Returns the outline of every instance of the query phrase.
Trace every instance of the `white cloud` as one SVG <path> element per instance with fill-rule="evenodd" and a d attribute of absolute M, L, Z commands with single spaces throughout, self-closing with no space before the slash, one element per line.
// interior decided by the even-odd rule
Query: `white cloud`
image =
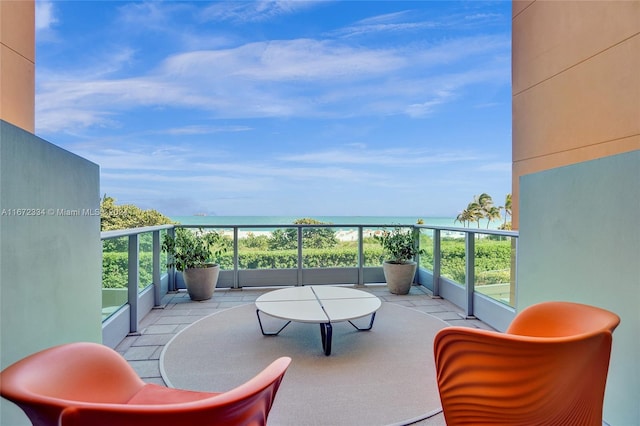
<path fill-rule="evenodd" d="M 184 11 L 188 12 L 192 9 L 188 3 L 176 2 L 141 1 L 137 2 L 126 3 L 118 9 L 119 13 L 119 25 L 126 25 L 131 30 L 136 30 L 149 29 L 157 31 L 172 31 L 174 19 L 174 15 Z"/>
<path fill-rule="evenodd" d="M 318 156 L 319 161 L 305 161 L 305 155 L 288 157 L 264 158 L 258 161 L 232 159 L 232 155 L 224 151 L 209 148 L 205 151 L 199 148 L 184 144 L 178 147 L 161 146 L 150 152 L 148 147 L 132 144 L 118 148 L 101 147 L 98 143 L 74 146 L 73 151 L 83 157 L 100 164 L 104 176 L 112 178 L 119 176 L 128 179 L 136 175 L 139 179 L 168 180 L 188 180 L 187 176 L 210 176 L 242 178 L 250 181 L 255 178 L 281 178 L 303 180 L 323 178 L 341 179 L 368 179 L 372 177 L 370 173 L 337 166 L 323 158 L 323 153 L 308 153 L 309 157 Z M 321 166 L 308 166 L 312 163 L 317 163 Z"/>
<path fill-rule="evenodd" d="M 35 28 L 37 32 L 47 30 L 51 28 L 58 20 L 54 13 L 54 6 L 52 1 L 48 0 L 39 0 L 35 2 Z"/>
<path fill-rule="evenodd" d="M 154 70 L 129 78 L 107 79 L 109 72 L 121 69 L 135 52 L 129 48 L 115 53 L 99 68 L 75 71 L 79 77 L 40 73 L 37 99 L 37 129 L 44 133 L 94 125 L 111 126 L 118 113 L 144 106 L 184 107 L 213 112 L 216 118 L 315 116 L 340 115 L 344 116 L 405 114 L 416 118 L 428 116 L 440 105 L 456 98 L 458 92 L 468 85 L 491 81 L 495 82 L 497 77 L 508 82 L 509 68 L 503 64 L 467 65 L 468 71 L 452 73 L 446 70 L 429 76 L 429 69 L 438 63 L 462 60 L 467 55 L 476 55 L 499 50 L 505 47 L 502 39 L 486 38 L 473 42 L 469 40 L 457 40 L 427 49 L 401 47 L 396 49 L 375 49 L 326 41 L 305 39 L 250 43 L 231 49 L 211 50 L 181 53 L 168 57 Z"/>
<path fill-rule="evenodd" d="M 209 81 L 223 79 L 240 79 L 251 82 L 270 81 L 290 81 L 294 83 L 301 81 L 324 81 L 335 78 L 346 79 L 391 72 L 406 64 L 406 59 L 390 50 L 379 50 L 342 45 L 330 42 L 304 39 L 249 43 L 233 49 L 200 51 L 183 53 L 169 57 L 164 63 L 161 71 L 173 76 L 184 77 L 198 76 Z"/>
<path fill-rule="evenodd" d="M 226 132 L 243 132 L 253 130 L 248 126 L 224 126 L 193 125 L 177 128 L 172 128 L 164 130 L 157 132 L 161 134 L 178 135 L 197 135 L 217 133 Z"/>
<path fill-rule="evenodd" d="M 405 148 L 381 149 L 364 149 L 336 149 L 298 154 L 280 157 L 280 160 L 298 163 L 333 164 L 345 164 L 396 167 L 408 167 L 439 163 L 452 163 L 474 161 L 480 160 L 479 156 L 470 152 L 455 151 L 449 152 L 438 152 Z"/>
<path fill-rule="evenodd" d="M 421 103 L 417 103 L 409 105 L 405 111 L 409 116 L 415 118 L 424 117 L 429 115 L 435 111 L 436 107 L 448 101 L 453 95 L 451 90 L 435 90 L 437 91 L 433 94 L 433 98 L 427 101 Z"/>
<path fill-rule="evenodd" d="M 423 30 L 435 27 L 439 25 L 431 21 L 422 21 L 415 18 L 410 10 L 391 13 L 375 16 L 358 21 L 351 25 L 341 28 L 330 33 L 331 35 L 341 37 L 352 37 L 365 36 L 370 34 L 374 34 Z"/>
<path fill-rule="evenodd" d="M 269 214 L 303 208 L 313 214 L 339 212 L 370 214 L 412 209 L 402 202 L 379 203 L 370 194 L 378 190 L 414 193 L 418 184 L 420 197 L 413 197 L 417 209 L 431 208 L 428 200 L 462 196 L 464 205 L 475 192 L 499 193 L 510 184 L 510 164 L 500 144 L 509 132 L 496 133 L 474 124 L 489 111 L 475 108 L 501 102 L 510 82 L 509 34 L 490 26 L 497 16 L 473 14 L 496 9 L 472 5 L 433 8 L 424 6 L 359 20 L 368 9 L 334 4 L 335 11 L 356 10 L 337 19 L 322 19 L 334 10 L 329 2 L 199 2 L 148 2 L 114 3 L 115 20 L 105 23 L 103 15 L 85 41 L 71 35 L 80 29 L 64 15 L 64 26 L 55 23 L 70 6 L 42 0 L 39 28 L 62 41 L 44 54 L 37 70 L 36 129 L 61 146 L 100 165 L 102 190 L 122 201 L 160 209 L 169 214 L 217 211 L 221 214 Z M 470 114 L 468 126 L 478 137 L 458 128 L 460 111 Z M 321 9 L 315 24 L 305 28 L 303 20 L 315 18 L 302 9 L 314 7 Z M 443 17 L 433 15 L 444 9 L 459 13 Z M 336 29 L 336 23 L 348 20 L 346 27 Z M 508 18 L 497 22 L 508 29 Z M 483 179 L 468 177 L 477 171 Z"/>
<path fill-rule="evenodd" d="M 293 14 L 299 11 L 311 8 L 322 2 L 306 1 L 261 0 L 259 1 L 242 2 L 236 1 L 227 1 L 217 2 L 211 6 L 207 7 L 202 13 L 203 17 L 208 20 L 242 22 L 251 22 L 266 21 L 280 16 Z"/>

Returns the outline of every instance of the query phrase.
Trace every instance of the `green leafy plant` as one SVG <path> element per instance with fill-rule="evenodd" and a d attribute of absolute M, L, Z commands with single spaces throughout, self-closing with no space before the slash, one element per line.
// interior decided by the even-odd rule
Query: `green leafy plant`
<path fill-rule="evenodd" d="M 396 264 L 404 264 L 413 261 L 416 255 L 423 254 L 423 250 L 418 248 L 416 234 L 418 230 L 403 230 L 401 226 L 396 226 L 392 231 L 384 229 L 381 235 L 374 235 L 374 238 L 379 242 L 383 249 L 386 258 L 388 262 Z"/>
<path fill-rule="evenodd" d="M 175 266 L 178 271 L 182 271 L 193 268 L 201 268 L 217 264 L 219 264 L 219 258 L 227 249 L 227 245 L 224 237 L 215 231 L 204 231 L 200 229 L 194 231 L 183 228 L 176 228 L 175 237 L 166 234 L 162 243 L 162 250 L 168 254 L 167 267 Z"/>

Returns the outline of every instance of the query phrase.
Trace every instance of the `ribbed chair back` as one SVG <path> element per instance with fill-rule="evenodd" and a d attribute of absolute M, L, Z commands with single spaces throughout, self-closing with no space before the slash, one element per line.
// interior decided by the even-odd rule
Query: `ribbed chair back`
<path fill-rule="evenodd" d="M 566 302 L 545 302 L 526 309 L 516 317 L 506 333 L 459 327 L 444 328 L 435 336 L 434 349 L 438 385 L 444 416 L 448 426 L 463 425 L 514 425 L 601 426 L 604 395 L 612 342 L 612 333 L 620 321 L 618 316 L 600 308 Z"/>

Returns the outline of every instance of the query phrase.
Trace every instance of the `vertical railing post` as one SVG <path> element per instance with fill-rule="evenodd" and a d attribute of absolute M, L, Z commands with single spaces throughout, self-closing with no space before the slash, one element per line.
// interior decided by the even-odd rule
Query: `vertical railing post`
<path fill-rule="evenodd" d="M 302 226 L 297 226 L 297 285 L 299 286 L 303 285 L 303 235 Z"/>
<path fill-rule="evenodd" d="M 441 263 L 441 231 L 438 229 L 434 229 L 433 234 L 433 290 L 432 288 L 433 297 L 440 297 L 440 291 Z"/>
<path fill-rule="evenodd" d="M 176 271 L 172 256 L 168 253 L 168 262 L 172 265 L 167 267 L 168 283 L 168 291 L 177 291 L 176 276 Z M 175 239 L 175 233 L 176 227 L 171 228 L 167 229 L 167 236 Z"/>
<path fill-rule="evenodd" d="M 232 287 L 236 289 L 240 287 L 239 284 L 239 230 L 237 226 L 233 226 L 233 280 Z"/>
<path fill-rule="evenodd" d="M 130 308 L 130 333 L 136 333 L 138 330 L 138 292 L 139 270 L 139 234 L 133 234 L 128 236 L 128 301 Z"/>
<path fill-rule="evenodd" d="M 152 278 L 154 289 L 154 306 L 160 306 L 162 297 L 161 292 L 161 255 L 160 257 L 161 252 L 160 231 L 158 230 L 152 232 Z"/>
<path fill-rule="evenodd" d="M 465 257 L 466 261 L 465 276 L 466 302 L 465 313 L 467 318 L 473 318 L 474 314 L 474 309 L 473 302 L 475 286 L 475 232 L 467 232 L 465 240 Z"/>
<path fill-rule="evenodd" d="M 364 253 L 363 230 L 363 226 L 358 226 L 358 282 L 357 286 L 364 286 L 364 273 L 365 259 Z"/>
<path fill-rule="evenodd" d="M 416 273 L 412 279 L 412 285 L 417 283 L 416 282 L 416 276 L 419 276 L 420 264 L 420 256 L 419 252 L 420 246 L 420 229 L 413 225 L 411 228 L 411 232 L 413 237 L 413 241 L 414 247 L 418 247 L 418 252 L 419 253 L 414 256 L 414 260 L 417 264 Z M 418 278 L 418 282 L 419 284 L 419 280 Z"/>

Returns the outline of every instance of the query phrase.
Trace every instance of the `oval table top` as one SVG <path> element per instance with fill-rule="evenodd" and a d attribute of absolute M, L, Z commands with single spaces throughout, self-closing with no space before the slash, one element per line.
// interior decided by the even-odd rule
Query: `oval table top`
<path fill-rule="evenodd" d="M 377 311 L 382 306 L 379 298 L 367 292 L 355 289 L 335 286 L 300 286 L 272 291 L 261 296 L 255 302 L 257 309 L 269 315 L 277 318 L 299 322 L 316 323 L 331 323 L 351 320 L 369 315 Z"/>

